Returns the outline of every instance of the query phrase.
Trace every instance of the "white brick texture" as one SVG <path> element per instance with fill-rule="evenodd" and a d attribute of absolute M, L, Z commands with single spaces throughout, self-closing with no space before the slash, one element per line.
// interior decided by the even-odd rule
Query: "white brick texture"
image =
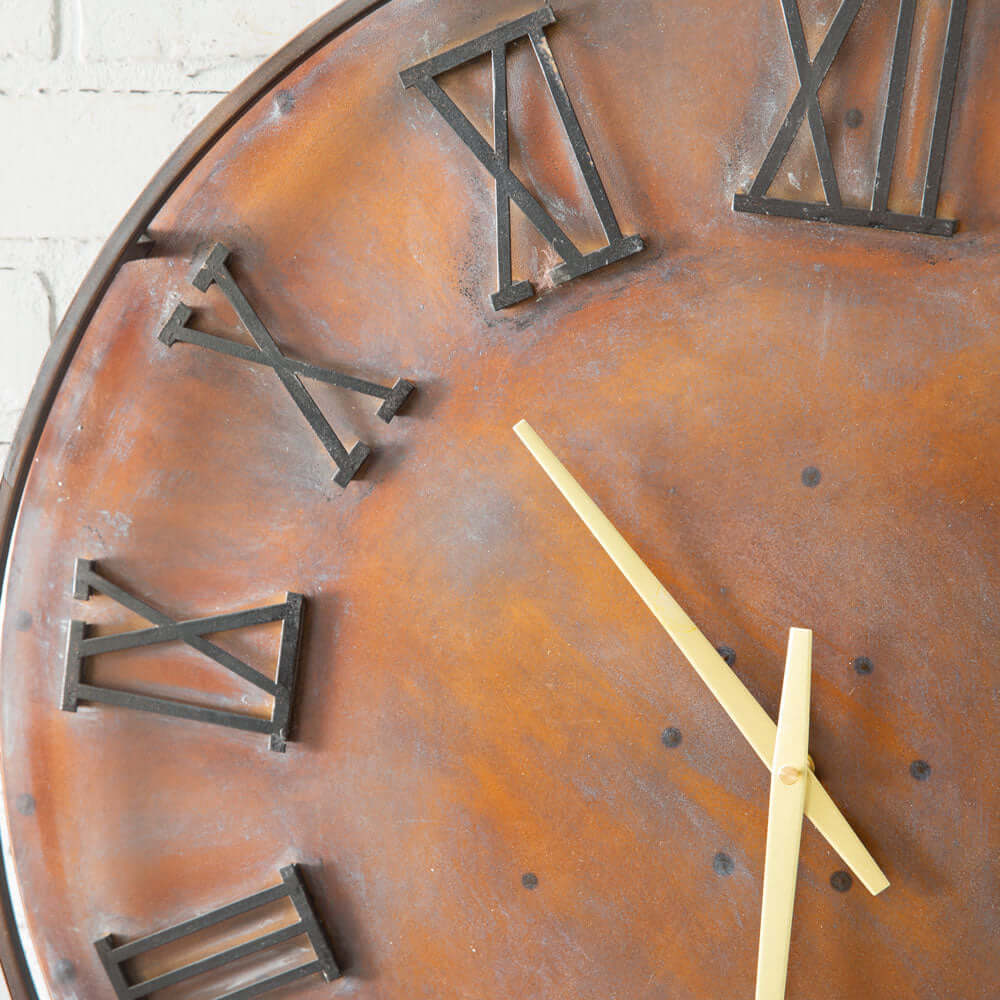
<path fill-rule="evenodd" d="M 127 60 L 196 63 L 201 61 L 269 55 L 309 23 L 334 5 L 324 0 L 287 0 L 283 3 L 263 2 L 240 4 L 225 0 L 173 0 L 169 3 L 144 0 L 83 0 L 82 50 L 85 59 L 99 61 Z"/>
<path fill-rule="evenodd" d="M 82 93 L 71 91 L 63 93 L 11 95 L 0 100 L 0 135 L 17 136 L 16 154 L 3 165 L 4 177 L 0 192 L 0 238 L 32 238 L 42 234 L 50 238 L 106 238 L 154 173 L 179 142 L 221 98 L 215 94 L 178 94 Z"/>
<path fill-rule="evenodd" d="M 0 466 L 52 331 L 104 241 L 162 163 L 204 115 L 256 65 L 334 5 L 334 0 L 257 0 L 236 5 L 229 0 L 0 0 L 0 133 L 4 138 L 4 154 L 0 159 Z"/>
<path fill-rule="evenodd" d="M 56 4 L 60 0 L 1 0 L 0 5 L 0 60 L 24 57 L 31 59 L 51 59 L 55 53 L 57 18 L 58 14 Z"/>
<path fill-rule="evenodd" d="M 0 311 L 2 326 L 0 341 L 3 345 L 3 355 L 0 364 L 0 445 L 10 443 L 19 416 L 49 342 L 50 320 L 50 302 L 43 279 L 35 272 L 19 270 L 0 270 Z"/>

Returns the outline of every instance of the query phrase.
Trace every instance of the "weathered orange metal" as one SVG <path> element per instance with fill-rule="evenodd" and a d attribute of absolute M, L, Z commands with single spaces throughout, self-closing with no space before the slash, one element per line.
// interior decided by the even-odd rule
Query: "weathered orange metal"
<path fill-rule="evenodd" d="M 425 100 L 399 83 L 398 71 L 532 9 L 532 3 L 388 2 L 343 25 L 336 11 L 248 81 L 173 159 L 115 235 L 77 298 L 42 376 L 2 485 L 7 551 L 0 653 L 6 868 L 24 903 L 21 931 L 8 919 L 0 956 L 17 1000 L 33 995 L 18 950 L 29 940 L 37 974 L 53 997 L 112 995 L 92 942 L 108 933 L 137 937 L 270 885 L 279 866 L 300 860 L 348 981 L 303 980 L 287 995 L 374 998 L 700 998 L 750 995 L 754 974 L 767 802 L 767 772 L 513 436 L 510 425 L 526 416 L 710 637 L 735 651 L 737 673 L 775 714 L 788 627 L 815 630 L 811 748 L 820 777 L 893 882 L 881 897 L 830 888 L 839 859 L 807 824 L 803 838 L 788 997 L 990 997 L 997 926 L 990 826 L 999 799 L 990 761 L 995 732 L 1000 416 L 997 278 L 1000 10 L 970 4 L 939 214 L 961 222 L 952 240 L 735 214 L 731 198 L 749 185 L 798 86 L 778 1 L 559 3 L 549 38 L 623 231 L 644 237 L 645 252 L 554 289 L 542 277 L 559 258 L 514 211 L 514 273 L 540 285 L 538 298 L 496 313 L 493 181 Z M 73 601 L 71 572 L 82 556 L 177 619 L 206 616 L 302 592 L 308 601 L 292 739 L 285 754 L 270 754 L 260 736 L 103 706 L 59 711 L 67 623 L 76 617 L 114 631 L 135 625 L 107 600 Z M 234 275 L 286 355 L 382 382 L 404 376 L 419 387 L 408 408 L 386 427 L 367 398 L 310 383 L 330 423 L 376 449 L 361 478 L 341 491 L 327 456 L 270 369 L 156 337 L 179 298 L 195 308 L 198 328 L 248 343 L 223 296 L 187 283 L 192 257 L 216 240 L 232 248 Z M 819 94 L 846 203 L 870 200 L 895 18 L 894 4 L 866 4 Z M 510 50 L 512 165 L 584 246 L 602 241 L 530 46 Z M 180 645 L 113 654 L 93 665 L 102 681 L 264 712 L 240 682 Z M 891 202 L 918 211 L 947 4 L 921 4 Z M 489 130 L 489 66 L 456 69 L 441 83 L 482 129 Z M 782 169 L 772 194 L 803 198 L 819 183 L 804 139 Z M 217 640 L 254 663 L 273 662 L 276 626 Z M 832 4 L 800 4 L 813 52 Z M 181 995 L 213 997 L 245 971 L 226 969 Z M 120 263 L 143 230 L 156 242 L 150 258 Z M 231 929 L 231 941 L 285 919 L 279 912 Z M 196 957 L 215 945 L 203 940 L 163 958 Z"/>

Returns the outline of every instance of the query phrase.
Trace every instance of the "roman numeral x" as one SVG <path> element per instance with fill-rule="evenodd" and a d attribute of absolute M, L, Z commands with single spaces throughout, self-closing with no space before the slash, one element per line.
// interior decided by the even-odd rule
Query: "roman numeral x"
<path fill-rule="evenodd" d="M 498 291 L 490 297 L 495 310 L 514 305 L 534 295 L 534 287 L 529 281 L 512 281 L 510 202 L 514 202 L 565 262 L 552 270 L 549 277 L 556 285 L 591 272 L 642 250 L 645 245 L 640 237 L 623 235 L 543 29 L 556 21 L 552 8 L 545 7 L 399 73 L 405 87 L 417 87 L 495 180 L 496 196 Z M 530 41 L 552 97 L 608 241 L 607 245 L 589 253 L 582 252 L 510 168 L 510 148 L 507 73 L 507 47 L 526 36 Z M 437 82 L 437 76 L 486 54 L 491 56 L 493 77 L 493 145 L 483 136 Z"/>
<path fill-rule="evenodd" d="M 345 447 L 302 382 L 302 378 L 309 378 L 383 400 L 376 415 L 386 423 L 390 423 L 416 388 L 413 383 L 401 378 L 390 388 L 328 369 L 286 358 L 234 279 L 228 267 L 230 252 L 223 244 L 216 244 L 196 267 L 191 284 L 204 293 L 213 283 L 218 286 L 235 311 L 242 324 L 257 345 L 257 349 L 193 329 L 186 325 L 192 314 L 192 309 L 182 303 L 177 307 L 159 334 L 159 339 L 169 347 L 178 342 L 195 344 L 226 355 L 272 368 L 286 390 L 338 468 L 334 481 L 345 488 L 371 453 L 371 448 L 359 440 L 349 452 Z"/>
<path fill-rule="evenodd" d="M 953 236 L 958 222 L 936 217 L 955 90 L 967 0 L 952 0 L 942 63 L 920 214 L 914 216 L 889 211 L 888 204 L 914 20 L 916 0 L 901 0 L 871 208 L 863 209 L 843 205 L 818 93 L 865 0 L 844 0 L 814 59 L 810 59 L 797 0 L 781 0 L 800 87 L 748 193 L 735 195 L 733 205 L 737 211 L 941 236 Z M 767 197 L 767 193 L 785 159 L 802 124 L 807 119 L 826 199 L 824 204 Z"/>
<path fill-rule="evenodd" d="M 177 621 L 100 575 L 92 561 L 81 559 L 76 562 L 73 597 L 86 602 L 93 593 L 103 593 L 118 604 L 149 622 L 154 627 L 88 638 L 84 621 L 70 622 L 61 709 L 75 713 L 81 701 L 108 704 L 269 735 L 271 751 L 285 752 L 293 703 L 304 599 L 301 594 L 289 593 L 284 603 L 196 619 Z M 93 656 L 166 643 L 179 640 L 274 698 L 270 720 L 91 684 L 84 680 L 84 660 Z M 275 681 L 224 649 L 205 639 L 205 635 L 279 621 L 283 622 Z"/>

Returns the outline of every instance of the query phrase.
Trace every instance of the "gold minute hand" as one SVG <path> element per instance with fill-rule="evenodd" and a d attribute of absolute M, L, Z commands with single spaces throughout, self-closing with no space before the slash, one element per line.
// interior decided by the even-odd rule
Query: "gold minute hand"
<path fill-rule="evenodd" d="M 702 633 L 527 422 L 522 420 L 514 427 L 514 431 L 654 615 L 765 764 L 770 769 L 774 753 L 776 725 Z M 847 865 L 873 895 L 888 887 L 887 879 L 814 774 L 808 772 L 805 813 Z"/>

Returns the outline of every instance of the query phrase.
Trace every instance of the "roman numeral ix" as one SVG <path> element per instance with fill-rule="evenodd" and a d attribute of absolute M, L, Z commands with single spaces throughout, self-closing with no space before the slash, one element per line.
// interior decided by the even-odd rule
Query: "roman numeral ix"
<path fill-rule="evenodd" d="M 79 559 L 76 564 L 73 597 L 86 602 L 94 592 L 102 593 L 152 624 L 149 628 L 88 638 L 84 621 L 70 621 L 61 709 L 75 713 L 81 700 L 139 710 L 269 735 L 269 749 L 283 753 L 286 748 L 293 704 L 304 599 L 300 594 L 288 593 L 285 603 L 197 619 L 176 621 L 105 578 L 91 561 Z M 84 660 L 93 656 L 165 643 L 179 640 L 274 698 L 270 720 L 91 684 L 84 680 Z M 275 681 L 240 659 L 204 638 L 204 635 L 279 621 L 283 622 Z"/>
<path fill-rule="evenodd" d="M 371 448 L 360 441 L 348 452 L 303 384 L 302 377 L 309 378 L 383 400 L 376 415 L 386 423 L 390 423 L 416 388 L 406 379 L 398 379 L 391 388 L 285 357 L 233 278 L 228 266 L 231 251 L 217 243 L 196 266 L 191 282 L 199 290 L 205 293 L 212 284 L 218 285 L 258 348 L 252 347 L 192 329 L 186 325 L 193 311 L 183 303 L 176 308 L 159 335 L 159 339 L 169 347 L 178 342 L 193 344 L 249 362 L 265 365 L 272 369 L 336 465 L 335 482 L 343 488 L 351 481 L 371 453 Z"/>
<path fill-rule="evenodd" d="M 138 1000 L 192 978 L 207 973 L 301 936 L 306 935 L 315 954 L 315 959 L 220 995 L 214 1000 L 246 1000 L 319 972 L 327 982 L 338 978 L 340 973 L 306 890 L 298 866 L 294 864 L 280 869 L 281 883 L 200 916 L 130 942 L 117 944 L 111 934 L 94 943 L 118 1000 Z M 148 952 L 285 898 L 291 901 L 298 917 L 297 921 L 170 971 L 140 982 L 130 983 L 125 972 L 126 963 Z"/>
<path fill-rule="evenodd" d="M 955 91 L 967 0 L 952 0 L 942 62 L 920 215 L 915 216 L 891 212 L 888 205 L 917 0 L 901 0 L 890 72 L 890 79 L 870 210 L 843 205 L 818 96 L 819 90 L 862 6 L 863 0 L 844 0 L 814 60 L 810 60 L 797 0 L 781 0 L 800 85 L 799 90 L 748 194 L 735 194 L 733 206 L 736 211 L 940 236 L 953 236 L 958 222 L 936 217 Z M 768 191 L 801 126 L 807 117 L 824 190 L 825 204 L 767 197 Z"/>
<path fill-rule="evenodd" d="M 550 272 L 549 278 L 556 284 L 587 274 L 640 251 L 645 246 L 640 236 L 623 236 L 545 34 L 545 28 L 557 20 L 551 8 L 545 7 L 401 72 L 403 86 L 418 88 L 495 180 L 496 193 L 497 264 L 499 289 L 490 297 L 495 311 L 514 305 L 534 295 L 534 286 L 527 280 L 514 281 L 512 276 L 510 202 L 514 202 L 564 261 Z M 532 45 L 608 241 L 606 246 L 586 254 L 581 251 L 510 168 L 510 149 L 507 76 L 507 47 L 526 36 Z M 487 54 L 491 56 L 493 79 L 493 146 L 477 129 L 437 82 L 437 76 Z"/>

